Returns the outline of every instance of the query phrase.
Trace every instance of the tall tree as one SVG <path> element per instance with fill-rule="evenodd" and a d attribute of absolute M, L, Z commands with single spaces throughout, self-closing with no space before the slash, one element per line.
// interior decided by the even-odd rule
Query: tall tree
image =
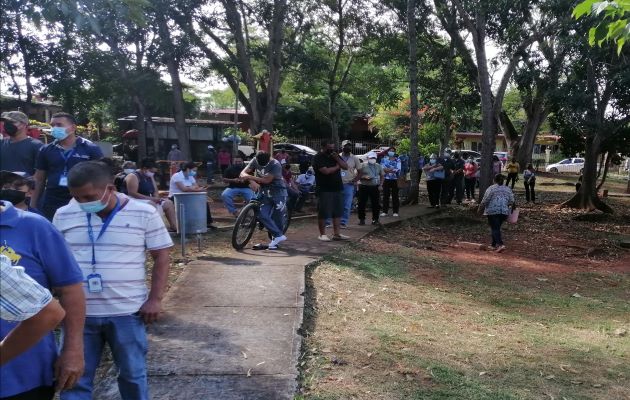
<path fill-rule="evenodd" d="M 417 74 L 418 76 L 417 53 L 416 4 L 415 0 L 408 0 L 406 13 L 407 17 L 407 33 L 409 49 L 408 71 L 410 102 L 410 140 L 411 144 L 410 151 L 410 159 L 411 185 L 408 196 L 408 204 L 417 204 L 419 199 L 419 161 L 418 142 L 419 110 L 418 97 Z"/>
<path fill-rule="evenodd" d="M 265 1 L 225 0 L 214 2 L 192 0 L 182 1 L 178 8 L 179 14 L 176 20 L 180 27 L 207 58 L 209 62 L 209 66 L 222 76 L 233 91 L 238 94 L 239 100 L 250 116 L 252 135 L 264 129 L 272 130 L 282 77 L 283 67 L 291 63 L 291 58 L 295 48 L 301 45 L 302 33 L 305 28 L 302 2 L 281 0 Z"/>
<path fill-rule="evenodd" d="M 605 212 L 612 212 L 611 208 L 602 201 L 597 195 L 598 160 L 603 152 L 611 149 L 610 145 L 622 135 L 630 135 L 630 71 L 630 52 L 625 48 L 617 58 L 615 45 L 610 44 L 600 47 L 589 47 L 585 39 L 581 39 L 578 35 L 573 38 L 575 45 L 570 56 L 570 63 L 567 75 L 555 99 L 553 112 L 552 125 L 562 135 L 568 134 L 579 137 L 573 140 L 583 140 L 585 161 L 582 176 L 582 184 L 579 191 L 562 206 L 590 210 L 598 209 Z M 614 148 L 613 152 L 618 152 L 619 148 Z"/>
<path fill-rule="evenodd" d="M 517 129 L 505 110 L 500 111 L 499 120 L 501 129 L 504 134 L 511 155 L 516 158 L 522 169 L 531 162 L 535 140 L 541 127 L 549 115 L 551 106 L 549 100 L 559 83 L 567 50 L 564 45 L 554 38 L 548 38 L 538 42 L 538 51 L 532 51 L 523 55 L 522 64 L 516 68 L 514 77 L 525 115 L 525 120 L 521 130 Z"/>
<path fill-rule="evenodd" d="M 482 133 L 482 154 L 480 184 L 480 197 L 484 194 L 487 187 L 491 184 L 493 179 L 491 166 L 493 153 L 496 148 L 496 139 L 499 129 L 498 123 L 502 109 L 503 97 L 514 72 L 523 55 L 534 42 L 544 37 L 544 33 L 551 31 L 553 24 L 549 24 L 543 28 L 538 25 L 533 17 L 535 6 L 534 2 L 522 0 L 497 4 L 487 0 L 464 1 L 460 0 L 435 0 L 436 14 L 462 57 L 466 61 L 471 78 L 474 76 L 481 97 Z M 502 51 L 507 64 L 494 93 L 491 69 L 492 61 L 487 52 L 487 47 L 490 40 L 498 44 L 504 44 Z M 470 34 L 474 50 L 474 58 L 461 33 L 462 29 Z"/>

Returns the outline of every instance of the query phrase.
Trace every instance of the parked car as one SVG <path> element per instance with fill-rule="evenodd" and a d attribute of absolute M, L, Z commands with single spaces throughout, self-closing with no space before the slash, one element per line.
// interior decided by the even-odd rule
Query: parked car
<path fill-rule="evenodd" d="M 363 162 L 367 162 L 367 158 L 370 153 L 376 153 L 379 160 L 384 156 L 391 147 L 392 146 L 380 146 L 378 147 L 373 149 L 363 154 L 357 156 Z"/>
<path fill-rule="evenodd" d="M 456 150 L 460 155 L 462 159 L 466 160 L 470 158 L 471 157 L 473 157 L 473 159 L 480 159 L 481 157 L 481 153 L 475 151 L 469 150 Z"/>
<path fill-rule="evenodd" d="M 568 158 L 556 163 L 548 165 L 546 168 L 546 172 L 555 173 L 567 173 L 565 172 L 574 173 L 582 173 L 584 166 L 584 158 Z"/>
<path fill-rule="evenodd" d="M 309 155 L 314 156 L 317 152 L 317 151 L 307 146 L 303 145 L 287 143 L 277 143 L 273 145 L 273 149 L 274 153 L 280 151 L 284 149 L 291 157 L 298 154 L 304 150 Z"/>
<path fill-rule="evenodd" d="M 252 159 L 255 155 L 256 152 L 254 147 L 253 146 L 245 145 L 238 145 L 238 156 L 244 160 L 248 160 Z"/>
<path fill-rule="evenodd" d="M 496 155 L 505 167 L 508 161 L 508 152 L 494 152 L 493 155 Z"/>

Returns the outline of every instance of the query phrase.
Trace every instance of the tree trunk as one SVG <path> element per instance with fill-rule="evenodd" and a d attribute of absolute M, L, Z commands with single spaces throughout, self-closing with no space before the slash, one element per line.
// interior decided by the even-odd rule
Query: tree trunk
<path fill-rule="evenodd" d="M 336 108 L 336 99 L 333 94 L 329 94 L 329 101 L 328 108 L 331 127 L 331 135 L 332 141 L 336 144 L 334 145 L 339 145 L 339 139 L 338 124 L 336 111 L 335 106 Z M 332 91 L 332 88 L 328 89 Z"/>
<path fill-rule="evenodd" d="M 180 78 L 178 65 L 174 58 L 170 57 L 167 61 L 167 66 L 171 79 L 173 95 L 173 106 L 175 125 L 175 129 L 177 134 L 179 147 L 185 160 L 191 160 L 191 151 L 189 138 L 185 120 L 185 110 L 183 94 L 183 89 Z"/>
<path fill-rule="evenodd" d="M 23 62 L 24 77 L 26 86 L 26 108 L 25 112 L 28 116 L 31 110 L 33 93 L 32 79 L 31 62 L 31 55 L 26 44 L 26 40 L 23 35 L 23 29 L 21 21 L 20 14 L 16 14 L 16 23 L 18 39 L 18 43 L 20 50 L 22 54 Z"/>
<path fill-rule="evenodd" d="M 136 162 L 146 157 L 147 152 L 146 143 L 147 134 L 146 130 L 145 117 L 145 112 L 144 107 L 138 96 L 132 96 L 133 101 L 136 106 L 137 113 L 136 120 L 136 128 L 139 133 L 137 138 L 138 150 L 138 160 L 132 160 Z"/>
<path fill-rule="evenodd" d="M 498 131 L 497 120 L 494 105 L 494 98 L 491 87 L 485 47 L 485 23 L 478 25 L 475 46 L 474 44 L 476 57 L 481 100 L 482 124 L 482 148 L 481 167 L 479 187 L 479 200 L 482 199 L 486 189 L 492 184 L 493 180 L 492 160 L 496 145 L 496 138 Z"/>
<path fill-rule="evenodd" d="M 417 74 L 417 41 L 415 11 L 415 0 L 408 0 L 407 5 L 407 21 L 409 49 L 408 70 L 410 101 L 410 162 L 411 184 L 407 198 L 407 204 L 417 204 L 419 201 L 419 174 L 418 161 L 419 157 L 418 150 L 418 111 Z"/>
<path fill-rule="evenodd" d="M 603 186 L 606 180 L 611 160 L 611 152 L 607 152 L 606 155 L 605 162 L 602 164 L 604 165 L 603 174 L 601 175 L 601 179 L 598 185 L 596 190 L 599 191 Z M 600 176 L 599 172 L 598 174 L 598 178 Z M 600 171 L 601 169 L 601 164 L 600 166 Z"/>
<path fill-rule="evenodd" d="M 190 142 L 185 120 L 185 109 L 183 93 L 183 88 L 180 77 L 178 60 L 174 50 L 174 46 L 172 40 L 166 20 L 163 15 L 159 14 L 157 19 L 161 44 L 163 47 L 163 54 L 171 80 L 173 99 L 173 111 L 175 123 L 175 130 L 177 135 L 179 148 L 181 151 L 185 160 L 191 160 L 191 155 Z M 159 147 L 157 137 L 154 142 L 154 146 L 157 155 Z"/>
<path fill-rule="evenodd" d="M 600 210 L 606 213 L 613 213 L 613 210 L 598 197 L 596 185 L 597 179 L 597 161 L 600 145 L 598 138 L 587 137 L 586 146 L 585 160 L 581 186 L 578 192 L 574 194 L 572 198 L 561 204 L 560 207 L 564 207 L 587 210 L 588 211 Z"/>

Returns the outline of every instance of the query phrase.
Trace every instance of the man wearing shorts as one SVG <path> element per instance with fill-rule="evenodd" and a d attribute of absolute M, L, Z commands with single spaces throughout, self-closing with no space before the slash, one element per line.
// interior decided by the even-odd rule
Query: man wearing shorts
<path fill-rule="evenodd" d="M 346 240 L 350 237 L 340 234 L 340 221 L 344 210 L 343 197 L 343 183 L 341 175 L 341 170 L 347 170 L 348 166 L 335 150 L 335 145 L 331 140 L 327 139 L 322 142 L 321 151 L 313 157 L 312 165 L 315 172 L 316 182 L 316 190 L 318 198 L 318 217 L 319 235 L 318 239 L 322 241 L 329 241 L 332 239 L 326 235 L 325 228 L 325 221 L 332 218 L 333 224 L 333 235 L 332 240 Z"/>

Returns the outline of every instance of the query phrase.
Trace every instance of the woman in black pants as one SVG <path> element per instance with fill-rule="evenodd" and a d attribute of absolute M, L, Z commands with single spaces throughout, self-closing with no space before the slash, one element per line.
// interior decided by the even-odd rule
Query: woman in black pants
<path fill-rule="evenodd" d="M 444 179 L 445 173 L 443 166 L 437 162 L 437 158 L 435 154 L 431 154 L 429 161 L 423 168 L 426 174 L 427 190 L 429 198 L 430 208 L 440 208 L 440 197 Z"/>
<path fill-rule="evenodd" d="M 535 186 L 536 178 L 534 169 L 532 164 L 528 164 L 523 174 L 525 191 L 526 195 L 526 202 L 529 203 L 529 202 L 536 203 L 535 190 Z"/>
<path fill-rule="evenodd" d="M 383 217 L 388 215 L 390 194 L 392 199 L 393 216 L 398 218 L 399 206 L 399 196 L 398 179 L 401 168 L 401 162 L 395 153 L 395 149 L 390 148 L 386 156 L 382 159 L 381 163 L 385 176 L 384 180 L 382 184 L 383 188 L 383 212 L 379 215 Z"/>
<path fill-rule="evenodd" d="M 379 224 L 380 200 L 380 195 L 379 186 L 383 183 L 384 173 L 383 168 L 376 161 L 376 154 L 371 152 L 368 156 L 368 162 L 363 164 L 358 173 L 359 180 L 358 199 L 358 207 L 357 212 L 359 220 L 359 225 L 365 225 L 366 209 L 366 204 L 369 197 L 372 208 L 372 224 L 375 225 Z"/>

